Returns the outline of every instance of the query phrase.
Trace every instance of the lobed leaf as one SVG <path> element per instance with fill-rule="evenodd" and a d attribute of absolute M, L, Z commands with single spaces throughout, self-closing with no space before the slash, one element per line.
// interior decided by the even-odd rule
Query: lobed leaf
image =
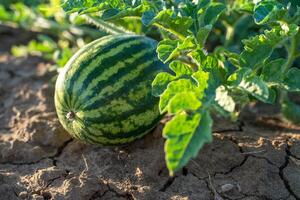
<path fill-rule="evenodd" d="M 233 99 L 228 93 L 228 92 L 224 86 L 221 86 L 217 88 L 216 92 L 216 96 L 215 100 L 220 107 L 227 112 L 230 113 L 234 112 L 235 108 L 235 103 Z"/>
<path fill-rule="evenodd" d="M 176 79 L 175 78 L 175 77 L 170 74 L 166 72 L 162 72 L 157 75 L 152 83 L 152 95 L 156 96 L 157 97 L 161 95 L 165 90 L 170 82 Z"/>
<path fill-rule="evenodd" d="M 298 105 L 291 101 L 287 98 L 286 97 L 281 105 L 281 110 L 285 118 L 292 122 L 296 124 L 300 124 L 300 105 Z"/>
<path fill-rule="evenodd" d="M 293 67 L 289 69 L 289 70 L 286 74 L 283 81 L 283 84 L 288 91 L 293 92 L 300 92 L 300 69 Z"/>
<path fill-rule="evenodd" d="M 253 16 L 255 21 L 255 23 L 259 24 L 263 24 L 269 21 L 272 16 L 272 15 L 277 9 L 278 3 L 275 1 L 262 1 L 255 5 Z"/>
<path fill-rule="evenodd" d="M 222 13 L 226 10 L 226 6 L 222 3 L 214 2 L 209 5 L 205 12 L 203 22 L 204 20 L 204 25 L 210 25 L 214 24 Z"/>
<path fill-rule="evenodd" d="M 249 93 L 249 95 L 253 96 L 263 102 L 268 103 L 269 101 L 269 90 L 267 86 L 263 81 L 263 80 L 256 76 L 251 76 L 253 77 L 249 77 L 243 78 L 241 82 L 238 87 L 245 91 Z"/>
<path fill-rule="evenodd" d="M 264 34 L 258 35 L 249 39 L 245 40 L 243 40 L 245 50 L 241 53 L 240 58 L 240 65 L 243 67 L 253 68 L 258 65 L 260 65 L 264 62 L 270 57 L 272 53 L 274 48 L 282 42 L 286 40 L 290 37 L 293 37 L 298 31 L 298 26 L 294 24 L 282 24 L 281 26 L 277 26 L 270 30 L 265 31 Z"/>
<path fill-rule="evenodd" d="M 188 31 L 193 22 L 192 18 L 191 17 L 181 16 L 176 15 L 174 11 L 169 9 L 165 10 L 163 10 L 159 12 L 155 18 L 148 24 L 156 24 L 160 27 L 173 33 L 180 38 L 183 39 L 185 35 L 186 36 L 189 35 L 189 31 Z"/>
<path fill-rule="evenodd" d="M 204 111 L 200 112 L 196 112 L 191 114 L 183 113 L 176 114 L 176 115 L 172 120 L 167 123 L 163 131 L 163 135 L 167 140 L 165 143 L 166 163 L 171 175 L 178 170 L 188 163 L 190 159 L 197 156 L 198 152 L 204 144 L 212 141 L 212 127 L 212 120 L 208 111 Z"/>
<path fill-rule="evenodd" d="M 181 92 L 176 94 L 169 102 L 168 109 L 168 113 L 173 114 L 184 111 L 195 111 L 200 108 L 200 107 L 202 104 L 195 94 L 195 92 L 190 91 L 188 92 Z"/>
<path fill-rule="evenodd" d="M 266 82 L 273 84 L 280 84 L 282 81 L 282 76 L 284 72 L 284 66 L 286 62 L 286 60 L 284 59 L 276 59 L 266 64 L 263 68 L 262 73 L 260 77 Z"/>
<path fill-rule="evenodd" d="M 170 59 L 170 56 L 175 49 L 176 49 L 179 42 L 178 40 L 174 40 L 166 39 L 161 41 L 160 41 L 157 48 L 157 51 L 159 59 L 165 63 Z"/>
<path fill-rule="evenodd" d="M 167 88 L 162 94 L 160 98 L 159 107 L 161 113 L 167 111 L 167 107 L 169 103 L 170 100 L 177 94 L 182 92 L 186 92 L 193 91 L 196 89 L 196 85 L 189 79 L 179 79 L 168 84 Z"/>

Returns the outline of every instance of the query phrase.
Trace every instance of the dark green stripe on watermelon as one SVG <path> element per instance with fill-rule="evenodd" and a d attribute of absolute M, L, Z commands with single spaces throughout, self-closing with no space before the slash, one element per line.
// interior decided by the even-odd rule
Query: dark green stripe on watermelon
<path fill-rule="evenodd" d="M 141 73 L 145 75 L 143 76 L 138 76 L 138 77 L 134 79 L 124 83 L 125 87 L 120 90 L 112 95 L 104 97 L 106 98 L 104 99 L 100 99 L 98 100 L 94 103 L 90 105 L 89 102 L 85 102 L 87 106 L 83 107 L 84 110 L 89 110 L 98 108 L 108 102 L 112 99 L 116 98 L 122 94 L 122 93 L 129 92 L 129 91 L 135 84 L 144 80 L 147 80 L 147 74 L 159 69 L 161 67 L 160 62 L 161 61 L 157 61 L 152 63 L 153 67 L 154 68 L 146 67 Z M 117 82 L 120 78 L 120 77 L 124 76 L 125 72 L 130 73 L 130 68 L 126 68 L 119 73 L 109 79 L 109 82 L 102 83 L 105 87 L 102 87 L 100 90 L 106 87 L 109 84 Z M 139 62 L 146 62 L 142 59 L 141 58 Z M 151 83 L 150 81 L 150 85 L 148 80 L 148 82 L 149 86 L 151 87 Z M 157 65 L 156 66 L 156 67 L 153 66 Z M 152 58 L 154 57 L 149 57 Z"/>
<path fill-rule="evenodd" d="M 106 54 L 110 52 L 113 49 L 117 47 L 121 44 L 125 44 L 124 43 L 136 40 L 136 38 L 134 37 L 130 37 L 123 40 L 117 40 L 113 42 L 109 42 L 106 46 L 101 49 L 101 47 L 95 54 L 95 55 L 90 58 L 85 60 L 80 64 L 79 68 L 74 75 L 71 76 L 70 82 L 66 88 L 71 97 L 72 97 L 76 96 L 72 94 L 73 92 L 73 88 L 74 84 L 80 77 L 80 76 L 85 69 L 86 71 L 86 66 L 88 66 L 94 59 L 98 59 L 98 57 L 100 57 L 104 54 Z M 98 69 L 100 71 L 104 70 L 105 68 L 101 66 L 101 63 L 99 63 L 99 66 L 101 68 L 97 68 L 98 66 L 93 66 Z M 90 81 L 90 79 L 85 79 L 88 81 Z M 72 98 L 70 99 L 72 102 Z M 113 61 L 112 59 L 111 61 Z"/>
<path fill-rule="evenodd" d="M 123 56 L 129 57 L 130 55 L 129 51 L 133 53 L 132 54 L 138 53 L 140 51 L 144 48 L 146 48 L 146 45 L 139 45 L 140 47 L 133 46 L 129 48 L 124 49 L 124 52 L 121 53 L 114 56 L 110 59 L 106 59 L 101 62 L 101 70 L 97 69 L 93 70 L 89 75 L 87 79 L 83 82 L 82 86 L 83 87 L 78 90 L 78 94 L 80 94 L 83 92 L 84 88 L 87 88 L 92 80 L 97 79 L 95 78 L 100 77 L 104 70 L 108 68 L 109 66 L 114 65 L 118 62 L 120 57 L 125 57 Z M 98 85 L 91 89 L 92 92 L 95 93 L 100 91 L 107 86 L 112 84 L 112 83 L 116 82 L 125 74 L 131 73 L 129 72 L 133 69 L 129 67 L 125 67 L 125 68 L 120 69 L 117 73 L 111 76 L 108 80 L 102 81 L 99 82 Z M 153 60 L 155 57 L 157 55 L 150 51 L 142 57 L 138 59 L 132 64 L 129 64 L 135 66 L 136 66 L 143 63 L 147 57 Z M 86 100 L 90 99 L 92 95 L 88 95 Z M 90 109 L 88 108 L 83 108 L 86 109 Z"/>

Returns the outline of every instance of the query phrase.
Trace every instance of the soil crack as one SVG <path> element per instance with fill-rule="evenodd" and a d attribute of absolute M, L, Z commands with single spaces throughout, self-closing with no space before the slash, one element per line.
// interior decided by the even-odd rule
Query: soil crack
<path fill-rule="evenodd" d="M 125 193 L 120 193 L 118 192 L 114 189 L 107 183 L 106 185 L 108 189 L 107 191 L 108 193 L 108 191 L 113 193 L 118 197 L 122 197 L 127 199 L 128 200 L 134 200 L 134 199 L 133 195 L 127 192 Z"/>
<path fill-rule="evenodd" d="M 295 199 L 300 200 L 300 197 L 298 196 L 297 195 L 292 189 L 290 185 L 289 181 L 284 175 L 284 170 L 288 165 L 290 161 L 290 156 L 292 156 L 290 151 L 290 147 L 287 142 L 286 150 L 285 148 L 286 152 L 285 161 L 279 168 L 279 175 L 282 180 L 284 184 L 286 189 L 287 189 L 291 196 L 293 196 Z"/>
<path fill-rule="evenodd" d="M 239 146 L 238 141 L 234 138 L 231 136 L 225 136 L 225 138 L 226 138 L 236 145 L 238 147 L 239 151 L 242 154 L 240 155 L 244 155 L 244 159 L 237 165 L 230 168 L 228 171 L 224 172 L 216 172 L 212 175 L 215 176 L 218 174 L 227 175 L 234 171 L 236 169 L 244 165 L 248 159 L 249 157 L 249 155 L 247 154 L 243 154 L 245 153 L 241 146 Z"/>
<path fill-rule="evenodd" d="M 39 163 L 44 160 L 48 159 L 52 159 L 53 161 L 53 165 L 56 166 L 56 164 L 57 160 L 55 158 L 59 157 L 62 153 L 65 148 L 69 143 L 73 141 L 72 137 L 71 139 L 68 140 L 64 142 L 61 146 L 57 148 L 57 150 L 55 154 L 51 156 L 43 157 L 40 159 L 36 161 L 28 162 L 11 162 L 7 161 L 9 162 L 4 162 L 0 163 L 2 165 L 13 165 L 17 166 L 26 165 L 34 165 Z"/>
<path fill-rule="evenodd" d="M 164 192 L 172 185 L 174 181 L 177 177 L 178 176 L 172 176 L 174 177 L 169 177 L 167 181 L 166 181 L 161 189 L 159 189 L 160 192 Z"/>
<path fill-rule="evenodd" d="M 59 147 L 58 148 L 56 153 L 52 156 L 48 157 L 49 158 L 53 160 L 53 165 L 56 166 L 57 160 L 56 158 L 60 157 L 60 156 L 63 152 L 63 151 L 66 147 L 67 145 L 73 141 L 73 138 L 70 138 L 70 139 L 66 141 Z"/>

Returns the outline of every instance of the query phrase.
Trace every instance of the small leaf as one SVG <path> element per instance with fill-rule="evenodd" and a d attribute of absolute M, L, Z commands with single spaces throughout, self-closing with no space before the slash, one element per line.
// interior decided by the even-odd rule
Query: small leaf
<path fill-rule="evenodd" d="M 212 120 L 208 111 L 204 111 L 200 113 L 197 112 L 189 115 L 186 113 L 182 113 L 178 114 L 170 121 L 166 125 L 163 131 L 163 135 L 167 140 L 165 143 L 166 163 L 171 175 L 178 170 L 188 163 L 190 159 L 197 156 L 199 150 L 203 147 L 204 143 L 212 142 L 212 129 L 211 131 L 212 124 Z"/>
<path fill-rule="evenodd" d="M 175 77 L 170 74 L 165 72 L 162 72 L 157 75 L 152 83 L 152 94 L 157 97 L 161 95 L 167 87 L 169 83 L 175 79 Z"/>
<path fill-rule="evenodd" d="M 277 59 L 268 63 L 264 66 L 262 71 L 261 78 L 265 81 L 269 83 L 276 84 L 281 83 L 282 79 L 282 76 L 284 67 L 286 60 L 284 59 Z"/>
<path fill-rule="evenodd" d="M 229 96 L 228 92 L 224 86 L 221 86 L 217 88 L 216 92 L 216 96 L 215 100 L 221 108 L 222 107 L 226 112 L 230 113 L 234 112 L 235 108 L 235 103 L 232 97 L 230 96 Z"/>
<path fill-rule="evenodd" d="M 293 92 L 291 91 L 298 92 L 300 91 L 300 69 L 293 67 L 292 69 L 291 67 L 285 76 L 284 79 L 283 84 L 287 90 Z"/>
<path fill-rule="evenodd" d="M 276 102 L 277 94 L 275 89 L 269 88 L 269 97 L 267 101 L 266 102 L 266 103 L 273 104 Z"/>
<path fill-rule="evenodd" d="M 276 7 L 276 2 L 272 1 L 268 1 L 264 2 L 263 1 L 261 2 L 255 6 L 254 11 L 253 18 L 254 16 L 255 22 L 255 23 L 260 24 L 262 24 L 266 22 L 269 18 L 272 12 Z"/>
<path fill-rule="evenodd" d="M 269 101 L 269 90 L 267 86 L 259 77 L 255 76 L 252 77 L 244 78 L 239 85 L 239 89 L 240 88 L 247 92 L 251 95 L 263 102 L 268 103 Z"/>
<path fill-rule="evenodd" d="M 120 10 L 115 8 L 110 8 L 112 9 L 108 9 L 104 11 L 101 17 L 103 20 L 106 20 L 114 17 L 120 13 Z"/>
<path fill-rule="evenodd" d="M 266 1 L 262 1 L 257 4 L 254 9 L 254 15 L 253 13 L 254 20 L 256 24 L 260 25 L 271 22 L 275 22 L 284 19 L 286 15 L 287 17 L 288 10 L 280 3 L 276 1 L 270 0 Z"/>
<path fill-rule="evenodd" d="M 287 98 L 286 98 L 281 105 L 281 110 L 285 118 L 290 121 L 296 124 L 300 125 L 300 105 L 298 105 L 294 103 Z"/>
<path fill-rule="evenodd" d="M 290 37 L 292 37 L 297 33 L 299 29 L 297 25 L 293 24 L 283 24 L 279 26 L 275 26 L 273 29 L 265 31 L 264 34 L 261 34 L 246 40 L 243 40 L 244 45 L 245 44 L 244 48 L 245 50 L 241 53 L 240 60 L 240 65 L 243 67 L 254 68 L 257 66 L 261 65 L 270 57 L 272 53 L 274 48 L 282 42 L 286 40 Z"/>
<path fill-rule="evenodd" d="M 160 98 L 159 107 L 161 113 L 165 112 L 169 103 L 169 102 L 177 93 L 186 92 L 192 91 L 196 89 L 195 83 L 194 85 L 191 80 L 187 79 L 181 79 L 172 82 L 168 84 L 167 88 L 162 94 Z"/>
<path fill-rule="evenodd" d="M 204 47 L 204 45 L 208 36 L 212 29 L 212 25 L 210 24 L 211 25 L 207 25 L 203 27 L 200 27 L 197 33 L 197 39 L 198 43 L 202 46 L 200 47 Z"/>
<path fill-rule="evenodd" d="M 207 72 L 201 71 L 203 70 L 198 70 L 197 72 L 193 73 L 192 78 L 193 76 L 193 78 L 197 83 L 198 87 L 201 87 L 203 91 L 206 87 L 207 89 L 209 77 L 209 73 Z"/>
<path fill-rule="evenodd" d="M 239 69 L 234 73 L 228 77 L 228 81 L 227 79 L 229 85 L 232 86 L 238 86 L 240 84 L 244 77 L 249 76 L 247 75 L 251 74 L 251 70 L 248 68 L 243 68 Z"/>
<path fill-rule="evenodd" d="M 146 26 L 149 26 L 150 25 L 152 20 L 155 18 L 156 14 L 151 10 L 144 12 L 141 19 L 143 24 Z"/>
<path fill-rule="evenodd" d="M 222 13 L 225 11 L 226 7 L 223 3 L 217 3 L 213 2 L 215 3 L 211 3 L 209 7 L 206 10 L 204 16 L 204 24 L 207 25 L 214 24 Z"/>
<path fill-rule="evenodd" d="M 82 13 L 93 12 L 99 11 L 101 9 L 105 6 L 105 3 L 98 0 L 75 0 L 77 1 L 70 0 L 66 0 L 62 5 L 63 10 L 69 13 L 76 12 Z"/>
<path fill-rule="evenodd" d="M 175 61 L 171 62 L 169 66 L 172 71 L 175 72 L 176 76 L 187 75 L 192 75 L 193 71 L 190 67 L 183 63 L 179 61 Z"/>
<path fill-rule="evenodd" d="M 180 40 L 177 44 L 177 47 L 173 50 L 169 56 L 165 61 L 166 62 L 170 61 L 170 60 L 178 57 L 182 54 L 186 54 L 190 51 L 194 49 L 196 45 L 195 46 L 195 42 L 194 37 L 190 36 L 186 37 L 183 42 L 181 41 Z"/>
<path fill-rule="evenodd" d="M 196 46 L 195 43 L 194 37 L 190 36 L 184 39 L 184 41 L 166 39 L 159 42 L 157 50 L 159 58 L 165 63 L 171 60 L 172 59 L 179 57 L 182 53 L 185 54 L 190 51 Z"/>
<path fill-rule="evenodd" d="M 166 63 L 170 56 L 173 51 L 177 48 L 177 44 L 180 42 L 176 40 L 165 39 L 165 40 L 160 41 L 157 48 L 157 51 L 159 59 L 165 63 Z"/>
<path fill-rule="evenodd" d="M 185 36 L 189 35 L 189 33 L 188 31 L 193 22 L 192 18 L 191 17 L 181 16 L 177 16 L 173 10 L 167 9 L 168 10 L 163 10 L 159 12 L 155 18 L 154 18 L 150 24 L 156 23 L 160 26 L 167 30 L 170 30 L 170 32 L 174 32 L 176 36 L 176 32 L 177 33 L 180 35 Z"/>
<path fill-rule="evenodd" d="M 194 92 L 180 92 L 182 93 L 177 93 L 170 101 L 168 107 L 168 113 L 173 114 L 183 111 L 194 111 L 201 107 L 201 103 L 197 97 Z"/>

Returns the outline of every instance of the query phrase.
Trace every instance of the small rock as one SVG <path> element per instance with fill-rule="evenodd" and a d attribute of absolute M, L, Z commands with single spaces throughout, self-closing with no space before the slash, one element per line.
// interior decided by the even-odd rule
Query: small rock
<path fill-rule="evenodd" d="M 20 192 L 18 196 L 22 199 L 24 199 L 28 198 L 28 194 L 27 191 L 24 191 Z"/>

